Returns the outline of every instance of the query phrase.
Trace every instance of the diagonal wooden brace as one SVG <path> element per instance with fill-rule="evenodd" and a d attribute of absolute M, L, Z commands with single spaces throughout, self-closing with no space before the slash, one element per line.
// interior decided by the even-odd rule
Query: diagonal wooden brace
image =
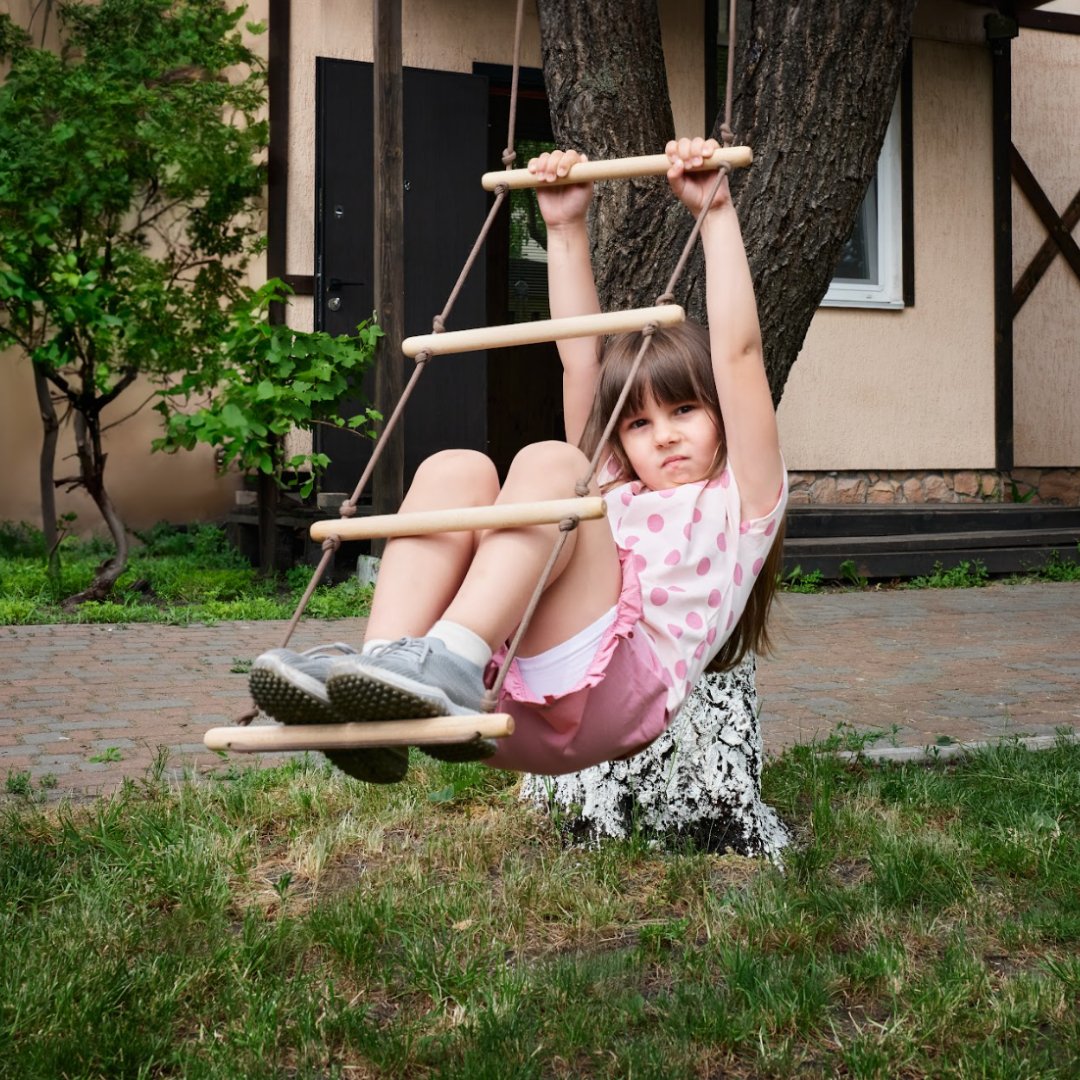
<path fill-rule="evenodd" d="M 599 495 L 537 502 L 506 503 L 484 506 L 408 512 L 398 514 L 324 520 L 313 524 L 310 529 L 311 538 L 319 542 L 335 537 L 346 540 L 422 535 L 446 532 L 509 528 L 558 523 L 569 517 L 588 520 L 604 517 L 606 512 L 604 501 Z"/>
<path fill-rule="evenodd" d="M 408 720 L 312 725 L 264 725 L 217 727 L 204 733 L 204 743 L 210 750 L 246 753 L 272 753 L 292 751 L 350 749 L 381 746 L 438 745 L 471 741 L 475 738 L 503 738 L 513 733 L 514 720 L 509 714 L 493 713 Z"/>
<path fill-rule="evenodd" d="M 409 357 L 415 357 L 422 352 L 439 355 L 530 344 L 576 337 L 598 336 L 637 331 L 651 324 L 664 327 L 676 325 L 685 321 L 685 311 L 677 305 L 665 304 L 652 307 L 476 328 L 410 337 L 402 342 L 402 352 Z"/>
<path fill-rule="evenodd" d="M 501 184 L 513 189 L 554 186 L 591 181 L 665 175 L 672 164 L 665 154 L 659 154 L 598 161 L 580 162 L 572 166 L 564 178 L 548 181 L 533 174 L 527 169 L 517 169 L 483 174 L 481 181 L 484 190 L 495 191 Z M 702 171 L 713 170 L 726 163 L 732 168 L 747 168 L 752 162 L 752 150 L 748 145 L 719 149 L 701 165 L 687 171 Z"/>

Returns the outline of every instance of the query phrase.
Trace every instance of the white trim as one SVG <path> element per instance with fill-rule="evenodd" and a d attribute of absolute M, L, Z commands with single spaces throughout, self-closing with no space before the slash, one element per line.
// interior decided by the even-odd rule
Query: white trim
<path fill-rule="evenodd" d="M 902 274 L 903 248 L 900 97 L 898 93 L 877 165 L 876 184 L 871 184 L 863 204 L 873 215 L 875 196 L 877 225 L 876 236 L 871 238 L 871 260 L 877 264 L 873 280 L 855 280 L 834 278 L 820 306 L 863 307 L 897 309 L 904 308 Z"/>

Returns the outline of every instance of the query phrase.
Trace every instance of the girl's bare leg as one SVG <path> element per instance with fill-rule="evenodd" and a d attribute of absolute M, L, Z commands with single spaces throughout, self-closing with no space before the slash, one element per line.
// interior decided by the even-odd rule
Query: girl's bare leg
<path fill-rule="evenodd" d="M 465 626 L 496 650 L 516 629 L 554 545 L 558 525 L 485 532 L 456 594 L 442 617 Z M 616 603 L 622 585 L 617 550 L 606 520 L 583 521 L 570 533 L 543 598 L 532 619 L 521 649 L 522 655 L 534 655 L 566 640 L 595 621 Z M 562 442 L 546 442 L 527 447 L 516 456 L 497 502 L 507 503 L 566 498 L 587 470 L 587 458 L 574 447 Z"/>
<path fill-rule="evenodd" d="M 368 640 L 423 636 L 440 617 L 457 592 L 476 552 L 477 534 L 470 532 L 453 532 L 416 537 L 397 537 L 388 541 L 382 558 L 366 635 Z M 491 505 L 500 493 L 495 465 L 482 453 L 468 450 L 449 450 L 433 455 L 420 466 L 402 504 L 401 512 Z"/>

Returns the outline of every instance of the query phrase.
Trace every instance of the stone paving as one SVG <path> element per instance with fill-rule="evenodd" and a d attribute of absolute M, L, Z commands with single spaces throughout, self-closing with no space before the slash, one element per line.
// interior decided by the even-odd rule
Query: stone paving
<path fill-rule="evenodd" d="M 775 655 L 760 662 L 758 680 L 765 747 L 772 754 L 793 743 L 824 737 L 841 725 L 882 734 L 881 744 L 911 746 L 1052 734 L 1064 727 L 1080 733 L 1080 583 L 1041 583 L 965 590 L 831 592 L 812 595 L 785 594 L 778 600 Z M 204 749 L 201 740 L 204 729 L 229 723 L 249 707 L 245 674 L 232 670 L 264 649 L 280 644 L 284 623 L 230 623 L 213 626 L 37 626 L 0 628 L 0 792 L 28 772 L 37 788 L 44 777 L 54 795 L 85 797 L 113 792 L 124 779 L 144 776 L 160 747 L 169 748 L 168 772 L 176 776 L 222 768 L 222 760 Z M 364 619 L 304 623 L 293 639 L 298 649 L 329 640 L 360 641 Z"/>

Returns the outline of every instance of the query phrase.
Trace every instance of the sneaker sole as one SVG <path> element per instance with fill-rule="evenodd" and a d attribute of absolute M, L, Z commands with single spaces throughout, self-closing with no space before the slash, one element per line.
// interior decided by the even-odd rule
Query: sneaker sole
<path fill-rule="evenodd" d="M 481 710 L 469 710 L 454 704 L 443 692 L 394 674 L 370 669 L 332 675 L 327 683 L 327 692 L 338 715 L 361 717 L 365 720 L 389 720 L 424 719 L 453 715 L 473 715 Z M 482 760 L 493 755 L 498 747 L 491 739 L 476 738 L 467 742 L 420 746 L 424 753 L 438 760 L 454 763 Z"/>
<path fill-rule="evenodd" d="M 369 783 L 388 784 L 400 782 L 405 778 L 409 767 L 409 753 L 407 747 L 372 747 L 359 751 L 334 751 L 326 754 L 328 760 L 340 770 L 353 778 Z"/>
<path fill-rule="evenodd" d="M 329 703 L 286 676 L 274 657 L 251 670 L 249 677 L 250 691 L 257 706 L 282 724 L 341 723 L 341 718 Z M 359 751 L 336 751 L 325 755 L 335 766 L 353 778 L 370 783 L 386 784 L 400 782 L 408 773 L 409 760 L 408 747 L 372 747 Z M 321 688 L 317 681 L 294 671 L 293 676 L 299 681 L 314 683 Z"/>
<path fill-rule="evenodd" d="M 368 721 L 385 721 L 430 718 L 453 715 L 468 715 L 467 710 L 454 705 L 443 692 L 405 678 L 374 669 L 363 669 L 331 675 L 327 682 L 327 693 L 339 719 L 349 718 Z"/>
<path fill-rule="evenodd" d="M 249 677 L 249 688 L 256 705 L 270 716 L 284 724 L 313 724 L 339 722 L 328 699 L 325 701 L 287 677 L 278 667 L 269 665 L 252 668 Z"/>

